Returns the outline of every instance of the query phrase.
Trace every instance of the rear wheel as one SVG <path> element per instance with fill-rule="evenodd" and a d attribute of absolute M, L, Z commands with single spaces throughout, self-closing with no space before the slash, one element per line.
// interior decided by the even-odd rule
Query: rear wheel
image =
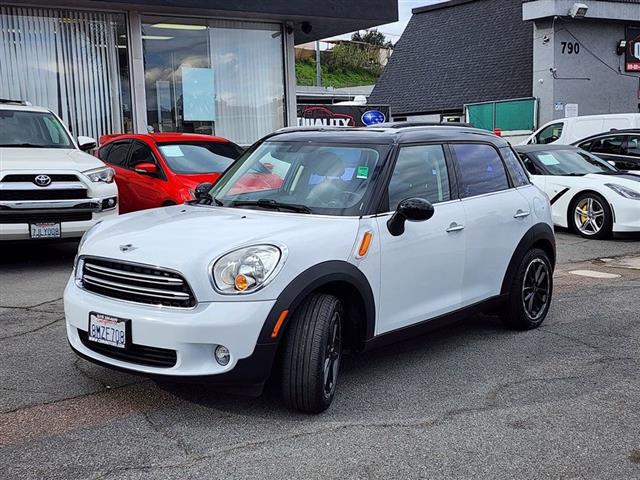
<path fill-rule="evenodd" d="M 508 326 L 512 328 L 524 330 L 536 328 L 541 325 L 547 315 L 551 302 L 553 286 L 552 267 L 548 256 L 543 250 L 534 248 L 525 255 L 520 264 L 509 293 L 509 298 L 507 304 L 501 314 L 502 321 Z"/>
<path fill-rule="evenodd" d="M 335 394 L 342 351 L 342 331 L 343 309 L 340 301 L 336 296 L 325 294 L 314 294 L 303 303 L 293 316 L 285 338 L 283 354 L 281 385 L 283 401 L 291 409 L 306 413 L 320 413 L 329 407 Z"/>
<path fill-rule="evenodd" d="M 578 195 L 571 205 L 569 212 L 569 222 L 575 232 L 584 237 L 599 239 L 607 238 L 611 235 L 613 223 L 613 218 L 611 210 L 606 200 L 601 196 L 595 193 L 588 192 Z"/>

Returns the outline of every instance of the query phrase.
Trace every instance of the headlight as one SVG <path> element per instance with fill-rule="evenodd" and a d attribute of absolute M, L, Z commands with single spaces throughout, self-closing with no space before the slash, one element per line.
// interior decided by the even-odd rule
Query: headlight
<path fill-rule="evenodd" d="M 640 200 L 640 193 L 634 190 L 624 186 L 617 184 L 604 184 L 608 187 L 613 190 L 620 195 L 624 197 L 629 199 Z"/>
<path fill-rule="evenodd" d="M 112 183 L 115 173 L 114 169 L 107 167 L 102 167 L 100 168 L 91 170 L 83 172 L 92 182 L 97 182 Z"/>
<path fill-rule="evenodd" d="M 254 292 L 267 284 L 270 279 L 274 277 L 283 255 L 281 249 L 273 245 L 258 245 L 239 249 L 224 255 L 215 262 L 211 271 L 214 287 L 222 294 L 240 294 Z"/>
<path fill-rule="evenodd" d="M 79 254 L 84 244 L 91 234 L 102 221 L 103 220 L 100 220 L 90 227 L 83 235 L 79 243 L 78 248 L 78 252 Z"/>

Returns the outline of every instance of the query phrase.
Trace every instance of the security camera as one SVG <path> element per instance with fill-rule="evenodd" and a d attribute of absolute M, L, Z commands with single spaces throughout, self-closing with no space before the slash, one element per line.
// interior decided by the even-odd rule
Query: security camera
<path fill-rule="evenodd" d="M 304 22 L 302 22 L 301 27 L 302 32 L 307 35 L 311 33 L 312 29 L 313 28 L 311 23 L 306 21 Z"/>
<path fill-rule="evenodd" d="M 569 10 L 568 15 L 572 18 L 583 18 L 585 17 L 589 7 L 586 4 L 582 3 L 574 3 L 570 9 Z"/>

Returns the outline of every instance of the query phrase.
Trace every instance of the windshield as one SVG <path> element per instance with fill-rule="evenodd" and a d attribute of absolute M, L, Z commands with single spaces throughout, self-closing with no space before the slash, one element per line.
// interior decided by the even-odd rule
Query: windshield
<path fill-rule="evenodd" d="M 159 149 L 168 166 L 173 172 L 181 174 L 202 174 L 216 172 L 223 172 L 241 155 L 242 149 L 233 143 L 213 142 L 171 142 L 157 144 Z"/>
<path fill-rule="evenodd" d="M 591 173 L 606 173 L 615 172 L 618 170 L 606 162 L 586 152 L 577 150 L 553 150 L 549 151 L 532 152 L 532 156 L 542 165 L 543 170 L 547 171 L 552 175 L 581 175 Z"/>
<path fill-rule="evenodd" d="M 29 148 L 54 148 L 75 149 L 74 144 L 61 123 L 53 114 L 45 112 L 36 112 L 17 110 L 0 110 L 0 147 Z"/>
<path fill-rule="evenodd" d="M 220 179 L 211 192 L 216 204 L 234 207 L 266 208 L 284 211 L 288 210 L 331 215 L 361 215 L 366 193 L 390 147 L 383 145 L 328 144 L 304 142 L 267 142 L 260 145 L 246 157 L 237 163 Z"/>

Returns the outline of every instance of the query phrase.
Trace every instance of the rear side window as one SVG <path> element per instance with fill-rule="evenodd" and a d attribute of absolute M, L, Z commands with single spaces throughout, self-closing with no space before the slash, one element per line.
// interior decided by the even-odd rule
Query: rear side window
<path fill-rule="evenodd" d="M 126 163 L 128 150 L 129 150 L 130 142 L 119 142 L 114 144 L 109 150 L 106 155 L 105 161 L 113 165 L 120 166 L 125 166 Z"/>
<path fill-rule="evenodd" d="M 616 136 L 609 136 L 598 139 L 593 141 L 590 150 L 591 153 L 599 154 L 622 154 L 623 146 L 625 140 L 625 136 L 618 135 Z"/>
<path fill-rule="evenodd" d="M 501 152 L 510 175 L 513 185 L 517 187 L 520 186 L 528 185 L 530 182 L 522 163 L 510 147 L 503 147 Z"/>
<path fill-rule="evenodd" d="M 458 163 L 460 174 L 460 192 L 462 197 L 470 197 L 499 191 L 508 189 L 509 185 L 506 172 L 502 161 L 496 149 L 489 145 L 485 144 L 451 144 Z"/>

